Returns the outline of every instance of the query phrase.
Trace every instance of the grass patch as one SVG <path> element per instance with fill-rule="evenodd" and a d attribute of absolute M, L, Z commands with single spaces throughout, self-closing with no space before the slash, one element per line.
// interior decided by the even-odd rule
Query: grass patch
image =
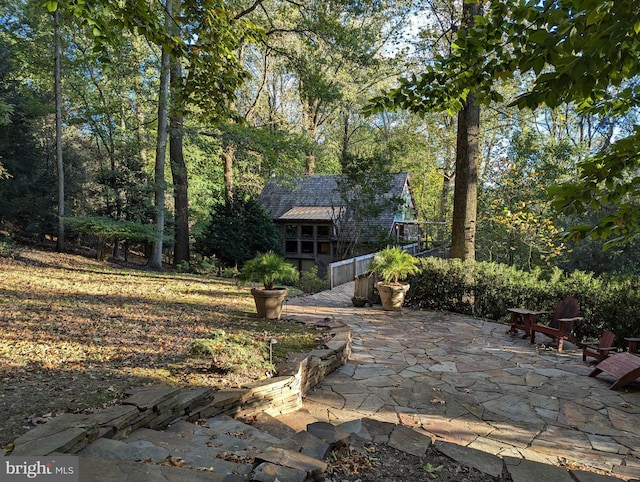
<path fill-rule="evenodd" d="M 255 308 L 248 288 L 239 288 L 233 279 L 218 279 L 187 273 L 156 273 L 137 267 L 123 267 L 80 256 L 22 249 L 17 249 L 11 257 L 0 258 L 0 360 L 0 383 L 5 389 L 0 394 L 0 410 L 4 422 L 0 428 L 0 442 L 5 442 L 33 427 L 31 420 L 47 414 L 93 411 L 118 402 L 126 389 L 160 383 L 172 385 L 225 387 L 238 386 L 263 378 L 274 370 L 269 364 L 267 339 L 275 338 L 278 342 L 273 345 L 274 365 L 290 352 L 309 351 L 321 343 L 321 333 L 304 325 L 284 320 L 260 320 L 255 317 Z M 233 351 L 240 351 L 240 344 L 227 349 L 228 359 L 220 369 L 212 369 L 214 358 L 221 356 L 214 349 L 206 359 L 192 351 L 195 340 L 213 340 L 214 333 L 225 333 L 228 338 L 247 341 L 242 360 L 232 359 Z M 236 363 L 240 368 L 250 352 L 259 354 L 262 359 L 251 362 L 256 369 L 231 370 Z"/>
<path fill-rule="evenodd" d="M 207 338 L 195 339 L 191 344 L 191 355 L 211 361 L 211 369 L 224 373 L 244 373 L 251 372 L 269 376 L 275 371 L 275 367 L 269 360 L 269 352 L 265 341 L 259 341 L 243 333 L 228 333 L 224 330 L 216 330 Z"/>

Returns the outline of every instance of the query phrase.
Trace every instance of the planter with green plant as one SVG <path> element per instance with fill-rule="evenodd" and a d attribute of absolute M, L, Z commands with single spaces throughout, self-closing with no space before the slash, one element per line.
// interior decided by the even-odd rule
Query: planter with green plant
<path fill-rule="evenodd" d="M 368 271 L 375 274 L 380 281 L 376 284 L 382 303 L 383 309 L 391 311 L 400 310 L 404 302 L 405 296 L 410 286 L 408 283 L 404 283 L 408 276 L 415 275 L 420 272 L 419 264 L 419 260 L 406 251 L 398 247 L 388 247 L 376 253 Z"/>
<path fill-rule="evenodd" d="M 269 319 L 280 319 L 282 306 L 288 293 L 287 289 L 283 287 L 276 287 L 275 284 L 279 282 L 294 282 L 298 280 L 299 274 L 297 269 L 283 258 L 272 252 L 258 254 L 252 259 L 247 261 L 242 268 L 238 279 L 242 285 L 251 282 L 258 282 L 263 284 L 263 288 L 252 288 L 251 292 L 254 298 L 258 317 Z"/>

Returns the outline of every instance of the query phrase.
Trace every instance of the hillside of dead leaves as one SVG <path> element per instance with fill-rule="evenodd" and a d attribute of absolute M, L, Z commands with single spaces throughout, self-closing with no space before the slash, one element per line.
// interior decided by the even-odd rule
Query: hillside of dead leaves
<path fill-rule="evenodd" d="M 160 383 L 187 386 L 237 386 L 267 376 L 264 372 L 225 373 L 211 369 L 211 363 L 190 356 L 190 345 L 194 339 L 207 337 L 213 330 L 222 329 L 251 336 L 257 340 L 276 339 L 284 341 L 276 346 L 281 350 L 289 346 L 294 350 L 317 345 L 319 336 L 305 327 L 285 320 L 272 322 L 257 319 L 248 289 L 238 287 L 233 281 L 180 273 L 146 271 L 143 266 L 133 267 L 97 261 L 83 256 L 19 248 L 11 258 L 0 258 L 0 443 L 4 444 L 49 418 L 63 412 L 90 412 L 117 403 L 127 389 Z"/>

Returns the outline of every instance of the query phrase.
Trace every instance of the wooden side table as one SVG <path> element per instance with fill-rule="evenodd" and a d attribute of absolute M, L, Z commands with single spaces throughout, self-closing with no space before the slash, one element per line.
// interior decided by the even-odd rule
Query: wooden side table
<path fill-rule="evenodd" d="M 638 343 L 640 342 L 640 338 L 632 337 L 628 337 L 623 339 L 628 343 L 628 349 L 629 353 L 638 353 Z"/>
<path fill-rule="evenodd" d="M 506 333 L 516 334 L 519 328 L 524 331 L 523 339 L 529 337 L 531 332 L 530 331 L 531 325 L 536 322 L 537 316 L 541 314 L 550 313 L 547 311 L 537 311 L 519 308 L 509 308 L 507 311 L 511 313 L 510 328 Z"/>

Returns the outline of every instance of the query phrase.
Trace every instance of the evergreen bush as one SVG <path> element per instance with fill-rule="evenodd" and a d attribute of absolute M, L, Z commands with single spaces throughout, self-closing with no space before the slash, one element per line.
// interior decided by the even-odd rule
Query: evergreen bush
<path fill-rule="evenodd" d="M 472 315 L 472 306 L 465 300 L 470 292 L 466 277 L 467 267 L 460 260 L 448 260 L 430 257 L 420 259 L 421 274 L 412 278 L 411 287 L 407 295 L 407 303 L 423 309 L 448 310 Z"/>
<path fill-rule="evenodd" d="M 196 240 L 195 249 L 201 255 L 210 257 L 215 256 L 224 266 L 241 266 L 246 261 L 256 256 L 257 253 L 272 251 L 278 253 L 282 250 L 280 235 L 277 228 L 268 214 L 256 199 L 238 197 L 214 208 L 210 222 Z"/>
<path fill-rule="evenodd" d="M 0 257 L 11 257 L 14 255 L 16 247 L 14 240 L 9 237 L 4 236 L 0 235 Z"/>

